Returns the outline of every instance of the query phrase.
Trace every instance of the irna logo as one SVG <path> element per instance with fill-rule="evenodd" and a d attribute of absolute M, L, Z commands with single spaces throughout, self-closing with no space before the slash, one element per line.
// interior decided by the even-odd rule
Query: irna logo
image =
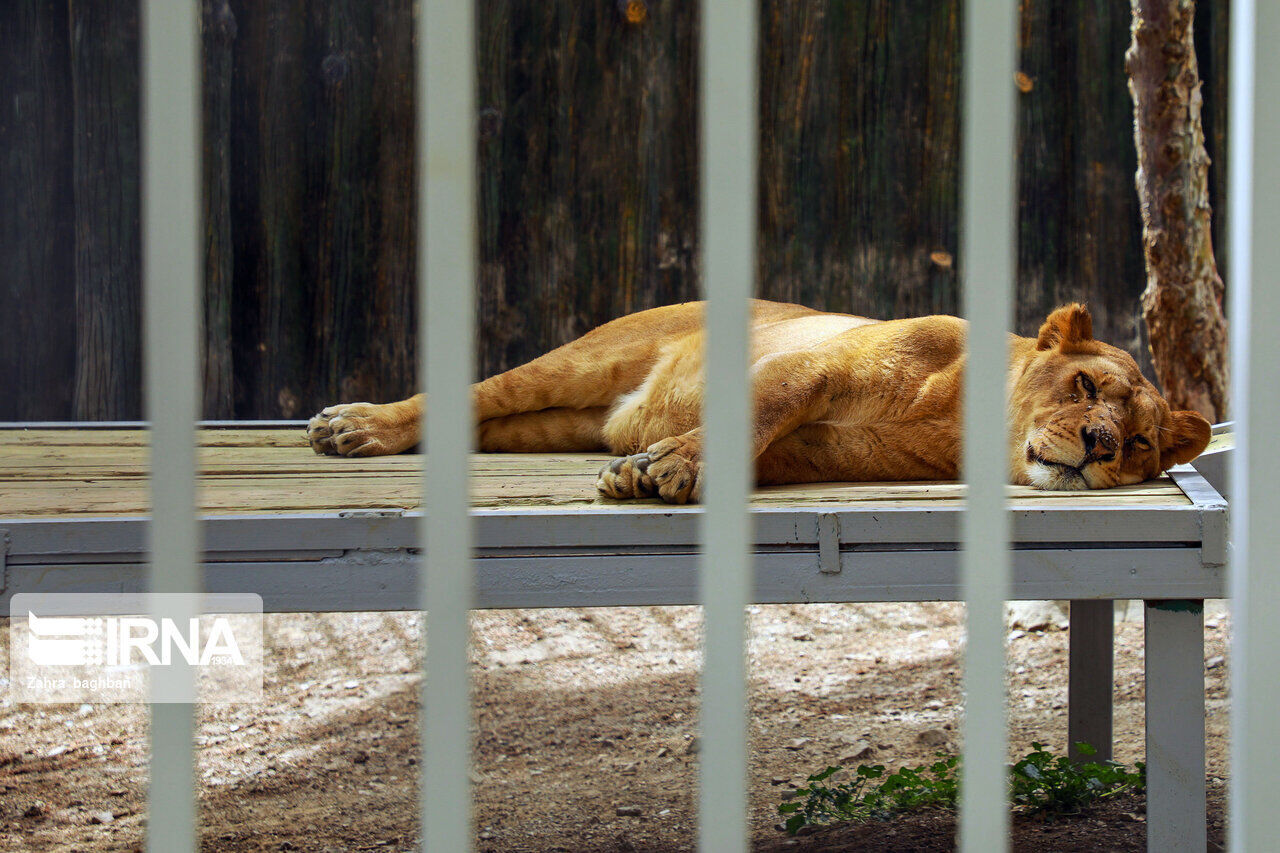
<path fill-rule="evenodd" d="M 185 628 L 172 618 L 155 619 L 135 616 L 73 618 L 63 617 L 40 617 L 28 610 L 27 617 L 28 637 L 27 654 L 32 663 L 42 666 L 126 666 L 145 663 L 155 666 L 172 664 L 176 656 L 189 665 L 207 666 L 211 664 L 244 666 L 245 661 L 227 618 L 219 617 L 204 620 L 191 618 Z"/>

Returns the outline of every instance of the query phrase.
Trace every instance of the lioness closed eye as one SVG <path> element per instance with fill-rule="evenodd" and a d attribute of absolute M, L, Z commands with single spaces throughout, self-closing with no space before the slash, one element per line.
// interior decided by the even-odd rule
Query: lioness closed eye
<path fill-rule="evenodd" d="M 882 322 L 854 316 L 819 312 L 796 305 L 756 301 L 752 307 L 753 438 L 757 481 L 760 485 L 828 481 L 942 480 L 958 478 L 965 322 L 955 317 L 937 316 Z M 596 487 L 609 498 L 658 498 L 675 504 L 699 499 L 702 482 L 702 302 L 651 309 L 614 320 L 544 356 L 472 386 L 480 450 L 490 452 L 608 451 L 620 455 L 600 472 Z M 1173 411 L 1124 350 L 1093 340 L 1090 314 L 1075 303 L 1055 310 L 1034 338 L 1010 337 L 1008 461 L 1011 482 L 1046 489 L 1093 489 L 1138 483 L 1197 456 L 1209 442 L 1210 426 L 1197 412 Z M 309 421 L 308 438 L 316 453 L 360 456 L 399 453 L 418 443 L 421 396 L 390 404 L 355 403 L 328 407 Z"/>

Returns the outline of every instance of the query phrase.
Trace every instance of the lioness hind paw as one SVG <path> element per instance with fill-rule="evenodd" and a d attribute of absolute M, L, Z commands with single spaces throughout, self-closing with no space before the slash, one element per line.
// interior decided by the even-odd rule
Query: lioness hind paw
<path fill-rule="evenodd" d="M 613 460 L 601 470 L 596 482 L 597 489 L 605 496 L 616 499 L 647 498 L 657 496 L 657 486 L 647 472 L 651 460 L 647 452 L 630 456 L 617 458 Z"/>

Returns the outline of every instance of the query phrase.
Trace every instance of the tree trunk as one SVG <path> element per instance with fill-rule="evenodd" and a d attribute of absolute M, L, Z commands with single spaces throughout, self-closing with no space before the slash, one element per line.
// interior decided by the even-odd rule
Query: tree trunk
<path fill-rule="evenodd" d="M 1212 244 L 1207 157 L 1202 127 L 1200 82 L 1193 40 L 1194 0 L 1132 0 L 1132 42 L 1125 59 L 1134 103 L 1134 124 L 1138 163 L 1136 182 L 1142 209 L 1147 286 L 1142 299 L 1158 380 L 1173 407 L 1195 409 L 1215 422 L 1227 418 L 1228 378 L 1225 322 L 1221 307 L 1223 285 L 1216 268 Z"/>

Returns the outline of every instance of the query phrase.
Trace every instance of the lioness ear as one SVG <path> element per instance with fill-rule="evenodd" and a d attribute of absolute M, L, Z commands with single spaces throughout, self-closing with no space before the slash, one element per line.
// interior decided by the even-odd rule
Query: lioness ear
<path fill-rule="evenodd" d="M 1160 432 L 1160 467 L 1162 472 L 1175 465 L 1186 463 L 1197 457 L 1207 446 L 1211 437 L 1211 428 L 1209 422 L 1196 411 L 1176 411 L 1171 413 L 1170 421 Z"/>
<path fill-rule="evenodd" d="M 1038 331 L 1037 350 L 1046 350 L 1057 346 L 1068 351 L 1073 345 L 1092 340 L 1092 320 L 1088 309 L 1076 302 L 1053 311 Z"/>

